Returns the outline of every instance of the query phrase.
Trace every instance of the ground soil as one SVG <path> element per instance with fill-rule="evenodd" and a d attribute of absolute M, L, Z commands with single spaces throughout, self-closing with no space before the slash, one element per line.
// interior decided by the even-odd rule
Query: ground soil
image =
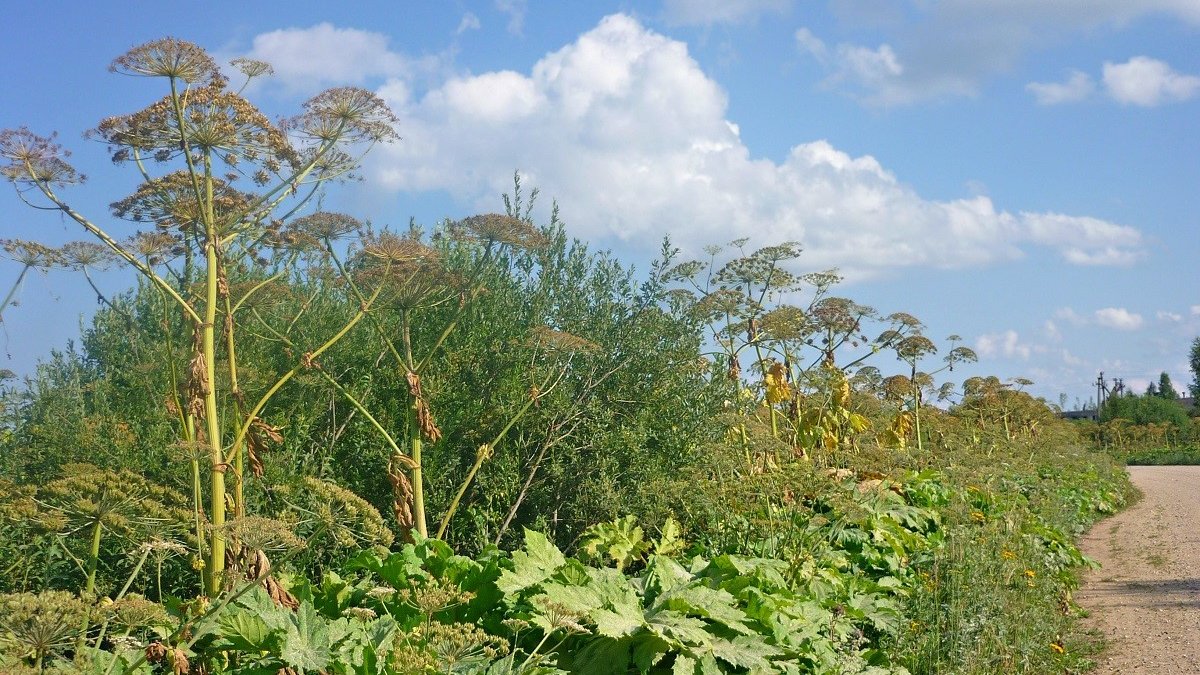
<path fill-rule="evenodd" d="M 1086 575 L 1083 586 L 1076 595 L 1076 601 L 1090 613 L 1087 622 L 1105 634 L 1107 648 L 1096 657 L 1098 674 L 1157 674 L 1200 673 L 1200 466 L 1148 466 L 1128 468 L 1134 483 L 1144 495 L 1140 502 L 1114 517 L 1098 523 L 1080 542 L 1085 553 L 1103 566 Z"/>

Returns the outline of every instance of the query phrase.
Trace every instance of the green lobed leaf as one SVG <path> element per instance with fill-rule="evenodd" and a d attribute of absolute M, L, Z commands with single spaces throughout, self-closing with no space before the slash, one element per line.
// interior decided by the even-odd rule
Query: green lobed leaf
<path fill-rule="evenodd" d="M 287 664 L 302 671 L 323 671 L 329 664 L 329 658 L 332 645 L 329 627 L 313 606 L 307 603 L 302 603 L 295 613 L 285 632 L 280 657 Z"/>

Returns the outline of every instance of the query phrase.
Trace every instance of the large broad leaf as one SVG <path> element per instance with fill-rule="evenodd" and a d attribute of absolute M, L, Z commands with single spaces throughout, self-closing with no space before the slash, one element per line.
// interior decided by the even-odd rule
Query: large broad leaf
<path fill-rule="evenodd" d="M 497 581 L 497 587 L 507 595 L 512 595 L 546 580 L 560 567 L 566 563 L 566 559 L 562 552 L 542 534 L 526 529 L 524 550 L 514 551 L 512 555 L 514 570 L 505 570 Z"/>
<path fill-rule="evenodd" d="M 272 630 L 281 630 L 286 628 L 292 620 L 292 613 L 276 604 L 261 585 L 257 585 L 238 598 L 229 611 L 239 611 L 239 608 L 244 610 L 260 619 Z"/>
<path fill-rule="evenodd" d="M 596 609 L 589 614 L 589 618 L 596 624 L 598 635 L 616 639 L 632 635 L 642 628 L 645 622 L 640 612 L 635 613 L 627 611 L 622 612 L 605 609 Z"/>
<path fill-rule="evenodd" d="M 693 583 L 695 578 L 693 574 L 676 561 L 666 556 L 652 555 L 649 559 L 644 577 L 646 602 L 652 605 L 663 594 L 680 587 Z"/>
<path fill-rule="evenodd" d="M 697 663 L 691 656 L 680 655 L 675 658 L 672 670 L 672 675 L 694 675 Z"/>
<path fill-rule="evenodd" d="M 218 620 L 218 624 L 221 636 L 228 646 L 241 651 L 257 652 L 269 648 L 268 644 L 272 639 L 274 631 L 264 620 L 257 615 L 242 611 L 222 613 Z"/>
<path fill-rule="evenodd" d="M 755 673 L 770 672 L 775 670 L 770 660 L 771 657 L 782 656 L 783 652 L 767 644 L 761 637 L 757 636 L 740 636 L 732 641 L 717 639 L 713 640 L 712 652 L 717 658 L 737 668 L 743 668 Z"/>
<path fill-rule="evenodd" d="M 711 620 L 739 633 L 749 635 L 755 632 L 746 625 L 749 616 L 737 607 L 737 600 L 726 591 L 699 585 L 690 585 L 683 587 L 678 587 L 664 594 L 658 599 L 657 606 L 692 616 L 700 616 Z"/>
<path fill-rule="evenodd" d="M 574 673 L 582 675 L 619 675 L 629 672 L 630 644 L 628 640 L 613 640 L 605 638 L 596 638 L 589 641 L 575 653 L 562 655 L 559 665 Z"/>
<path fill-rule="evenodd" d="M 391 651 L 395 637 L 398 633 L 398 625 L 392 617 L 384 616 L 368 624 L 354 623 L 350 628 L 346 637 L 337 644 L 338 659 L 339 663 L 351 669 L 352 673 L 374 673 L 381 672 L 380 664 Z"/>
<path fill-rule="evenodd" d="M 664 610 L 647 617 L 648 621 L 647 628 L 659 637 L 667 641 L 672 647 L 677 649 L 687 646 L 699 646 L 707 648 L 711 643 L 713 637 L 707 630 L 707 625 L 703 620 L 691 617 L 669 610 Z"/>
<path fill-rule="evenodd" d="M 332 645 L 329 628 L 319 613 L 309 603 L 302 603 L 286 629 L 280 656 L 285 663 L 303 672 L 313 672 L 323 670 L 329 665 L 329 655 Z"/>

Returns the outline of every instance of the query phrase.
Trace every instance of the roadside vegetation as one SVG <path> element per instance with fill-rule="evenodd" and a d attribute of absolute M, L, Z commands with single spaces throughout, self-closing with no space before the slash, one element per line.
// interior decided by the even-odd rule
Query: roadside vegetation
<path fill-rule="evenodd" d="M 1079 422 L 1081 431 L 1095 447 L 1104 449 L 1121 462 L 1132 465 L 1189 465 L 1200 464 L 1200 419 L 1195 408 L 1185 406 L 1173 388 L 1167 375 L 1163 373 L 1158 386 L 1152 385 L 1144 395 L 1123 395 L 1110 398 L 1101 409 L 1099 422 Z M 1197 381 L 1200 381 L 1200 338 L 1193 347 L 1197 360 Z"/>
<path fill-rule="evenodd" d="M 372 93 L 348 87 L 321 93 L 280 124 L 268 121 L 198 46 L 167 38 L 138 47 L 113 62 L 114 72 L 148 77 L 162 97 L 137 113 L 104 119 L 92 133 L 140 183 L 129 196 L 113 195 L 109 214 L 83 214 L 69 198 L 82 181 L 56 139 L 23 128 L 0 132 L 0 170 L 27 203 L 77 225 L 85 240 L 59 247 L 5 240 L 14 280 L 0 311 L 10 327 L 38 300 L 13 305 L 30 270 L 76 274 L 102 304 L 78 344 L 48 356 L 32 377 L 0 386 L 0 669 L 7 673 L 914 673 L 1083 672 L 1097 644 L 1078 630 L 1072 593 L 1087 562 L 1073 542 L 1092 522 L 1126 505 L 1132 490 L 1105 436 L 1064 421 L 1015 381 L 949 378 L 975 355 L 954 336 L 936 341 L 905 311 L 879 311 L 840 295 L 836 271 L 806 271 L 797 243 L 750 248 L 745 240 L 708 248 L 702 260 L 683 260 L 669 241 L 644 272 L 569 237 L 557 206 L 546 224 L 531 218 L 537 194 L 516 181 L 496 213 L 393 229 L 320 208 L 324 194 L 352 175 L 371 146 L 396 140 L 395 117 Z M 90 274 L 115 264 L 134 271 L 137 284 L 113 298 L 97 292 Z M 270 75 L 268 64 L 234 62 L 244 80 Z"/>

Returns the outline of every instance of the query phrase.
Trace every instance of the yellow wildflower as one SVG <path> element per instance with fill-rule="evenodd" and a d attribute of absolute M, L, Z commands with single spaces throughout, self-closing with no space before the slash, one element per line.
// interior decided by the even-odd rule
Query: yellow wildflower
<path fill-rule="evenodd" d="M 1058 642 L 1052 642 L 1049 646 L 1052 651 L 1058 654 L 1065 654 L 1065 648 Z"/>

